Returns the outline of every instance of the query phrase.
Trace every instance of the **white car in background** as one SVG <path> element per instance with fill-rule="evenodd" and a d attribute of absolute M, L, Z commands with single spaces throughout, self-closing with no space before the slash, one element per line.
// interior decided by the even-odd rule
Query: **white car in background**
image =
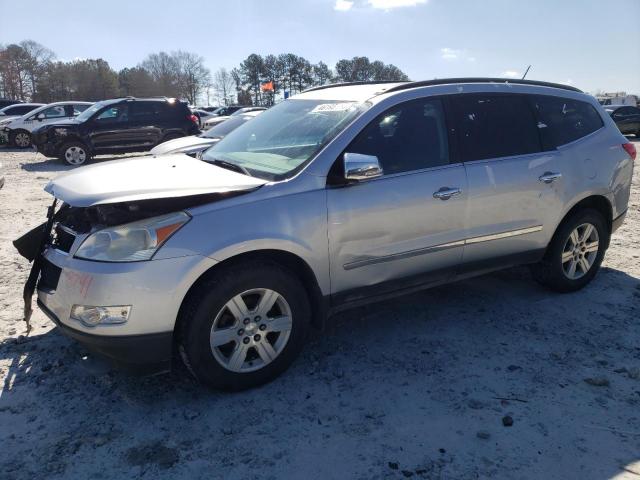
<path fill-rule="evenodd" d="M 44 105 L 40 103 L 18 103 L 16 104 L 12 104 L 0 109 L 0 137 L 2 137 L 0 143 L 8 143 L 8 138 L 4 134 L 3 127 L 9 124 L 13 119 L 18 118 Z"/>
<path fill-rule="evenodd" d="M 92 102 L 72 101 L 66 101 L 44 105 L 20 117 L 15 118 L 3 125 L 0 125 L 0 130 L 8 139 L 9 144 L 21 148 L 26 148 L 31 146 L 31 134 L 34 129 L 43 125 L 65 119 L 70 119 L 77 116 L 93 104 Z"/>

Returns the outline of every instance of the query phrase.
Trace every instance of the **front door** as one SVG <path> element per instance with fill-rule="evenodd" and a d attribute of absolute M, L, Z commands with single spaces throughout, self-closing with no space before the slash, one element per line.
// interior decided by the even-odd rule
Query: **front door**
<path fill-rule="evenodd" d="M 121 103 L 112 106 L 108 106 L 94 116 L 89 127 L 90 136 L 93 150 L 101 152 L 117 151 L 129 149 L 135 140 L 129 128 L 129 103 Z"/>
<path fill-rule="evenodd" d="M 453 267 L 461 260 L 464 241 L 464 223 L 467 194 L 466 176 L 462 164 L 450 164 L 447 129 L 442 102 L 437 98 L 430 97 L 406 102 L 393 107 L 378 117 L 363 130 L 345 151 L 376 156 L 384 171 L 383 177 L 351 184 L 329 186 L 327 191 L 331 292 L 338 301 L 353 301 L 369 295 L 384 294 L 450 278 Z M 344 165 L 338 162 L 338 167 L 335 171 L 343 171 Z"/>

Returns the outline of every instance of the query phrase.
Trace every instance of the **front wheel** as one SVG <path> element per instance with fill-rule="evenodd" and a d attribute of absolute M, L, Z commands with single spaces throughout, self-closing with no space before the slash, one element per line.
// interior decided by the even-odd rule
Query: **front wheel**
<path fill-rule="evenodd" d="M 271 262 L 248 265 L 239 265 L 223 272 L 204 282 L 190 295 L 181 311 L 179 350 L 185 364 L 198 380 L 212 387 L 224 390 L 241 390 L 254 387 L 270 381 L 285 371 L 301 351 L 306 338 L 310 321 L 310 309 L 306 292 L 297 277 L 285 268 Z"/>
<path fill-rule="evenodd" d="M 27 131 L 23 130 L 18 130 L 11 133 L 10 138 L 10 144 L 12 144 L 18 148 L 26 148 L 30 147 L 32 142 L 31 138 L 31 134 Z"/>
<path fill-rule="evenodd" d="M 570 292 L 578 290 L 587 285 L 595 276 L 602 262 L 609 239 L 609 230 L 602 214 L 596 210 L 586 209 L 575 214 L 564 222 L 558 229 L 549 246 L 544 259 L 539 263 L 531 267 L 534 278 L 540 283 L 555 291 L 562 292 Z"/>
<path fill-rule="evenodd" d="M 72 141 L 74 142 L 69 142 L 63 145 L 60 150 L 60 159 L 70 165 L 75 166 L 79 166 L 85 163 L 90 157 L 89 152 L 86 146 L 82 142 Z"/>

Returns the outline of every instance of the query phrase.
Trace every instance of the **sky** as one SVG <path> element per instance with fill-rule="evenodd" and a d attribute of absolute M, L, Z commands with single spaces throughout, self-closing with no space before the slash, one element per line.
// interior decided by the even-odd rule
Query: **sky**
<path fill-rule="evenodd" d="M 413 80 L 467 76 L 521 77 L 528 65 L 533 65 L 526 78 L 571 84 L 585 91 L 623 91 L 640 95 L 640 0 L 237 0 L 182 0 L 178 2 L 161 0 L 113 0 L 103 1 L 71 0 L 0 0 L 0 45 L 32 39 L 52 49 L 59 59 L 104 58 L 115 69 L 138 64 L 148 54 L 160 51 L 185 50 L 201 54 L 212 72 L 221 67 L 233 68 L 251 53 L 296 53 L 315 63 L 322 60 L 332 68 L 338 59 L 365 56 L 398 66 Z"/>

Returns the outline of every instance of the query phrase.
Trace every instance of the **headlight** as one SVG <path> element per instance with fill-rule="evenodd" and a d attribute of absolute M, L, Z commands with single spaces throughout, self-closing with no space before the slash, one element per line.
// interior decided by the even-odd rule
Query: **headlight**
<path fill-rule="evenodd" d="M 119 226 L 106 228 L 93 233 L 86 238 L 76 253 L 74 257 L 89 260 L 111 262 L 131 262 L 149 260 L 165 241 L 180 228 L 189 221 L 190 216 L 183 211 L 147 219 Z"/>

